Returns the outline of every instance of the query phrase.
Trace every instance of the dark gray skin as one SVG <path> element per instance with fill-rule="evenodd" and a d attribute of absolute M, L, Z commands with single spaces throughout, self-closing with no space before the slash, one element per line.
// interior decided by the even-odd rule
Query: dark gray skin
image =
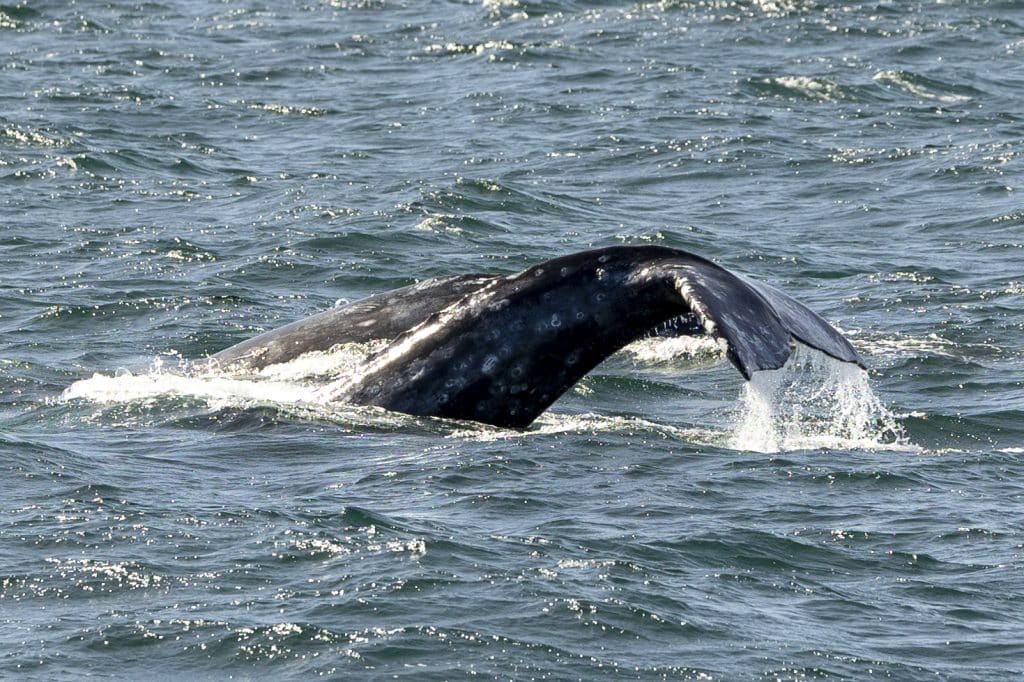
<path fill-rule="evenodd" d="M 780 368 L 790 356 L 793 338 L 840 360 L 864 365 L 848 341 L 819 316 L 777 289 L 744 279 L 703 258 L 680 250 L 651 246 L 621 246 L 582 252 L 550 260 L 508 277 L 475 275 L 437 280 L 383 294 L 287 326 L 215 355 L 221 363 L 240 361 L 255 367 L 285 361 L 311 350 L 325 350 L 336 344 L 377 338 L 394 339 L 370 363 L 364 375 L 337 395 L 340 400 L 416 415 L 471 420 L 506 427 L 526 427 L 558 397 L 612 353 L 638 338 L 662 330 L 685 334 L 709 333 L 726 341 L 728 358 L 748 380 L 754 371 Z"/>
<path fill-rule="evenodd" d="M 270 365 L 286 362 L 311 351 L 324 351 L 341 344 L 393 339 L 424 321 L 430 316 L 495 279 L 493 275 L 466 274 L 430 280 L 391 291 L 376 294 L 344 306 L 339 306 L 254 337 L 213 355 L 211 359 L 225 369 L 257 370 Z"/>

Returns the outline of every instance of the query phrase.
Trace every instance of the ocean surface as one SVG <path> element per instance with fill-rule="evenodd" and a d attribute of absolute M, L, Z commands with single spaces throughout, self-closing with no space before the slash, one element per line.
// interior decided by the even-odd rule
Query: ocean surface
<path fill-rule="evenodd" d="M 1005 680 L 1024 675 L 1024 3 L 1007 0 L 832 2 L 792 0 L 394 2 L 390 0 L 112 2 L 0 3 L 0 679 L 442 679 Z M 511 273 L 553 256 L 598 246 L 652 243 L 693 251 L 792 294 L 842 329 L 865 358 L 867 372 L 800 350 L 789 367 L 744 381 L 713 343 L 694 339 L 643 341 L 610 358 L 525 432 L 405 416 L 314 400 L 319 385 L 358 370 L 368 349 L 349 348 L 246 376 L 193 371 L 188 362 L 335 304 L 433 277 L 468 272 Z"/>

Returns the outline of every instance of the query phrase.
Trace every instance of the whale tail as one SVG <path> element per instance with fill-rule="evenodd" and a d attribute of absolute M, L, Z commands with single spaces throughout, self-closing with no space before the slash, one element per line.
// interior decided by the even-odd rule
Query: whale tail
<path fill-rule="evenodd" d="M 789 357 L 794 339 L 842 361 L 864 365 L 850 343 L 822 318 L 792 298 L 768 285 L 752 282 L 698 256 L 670 248 L 623 246 L 594 250 L 553 259 L 506 278 L 480 278 L 480 286 L 441 306 L 418 325 L 398 336 L 373 361 L 356 383 L 333 389 L 333 396 L 355 404 L 372 405 L 410 414 L 472 420 L 500 426 L 525 427 L 591 369 L 626 344 L 669 325 L 685 334 L 703 331 L 727 342 L 727 357 L 748 380 L 755 371 L 781 368 Z"/>
<path fill-rule="evenodd" d="M 748 381 L 755 371 L 777 369 L 783 366 L 791 354 L 791 340 L 796 340 L 841 361 L 863 365 L 862 360 L 846 338 L 821 317 L 788 295 L 766 284 L 749 280 L 701 258 L 686 253 L 686 258 L 669 259 L 656 265 L 648 277 L 670 278 L 685 305 L 699 320 L 708 334 L 726 341 L 728 347 L 727 356 Z"/>

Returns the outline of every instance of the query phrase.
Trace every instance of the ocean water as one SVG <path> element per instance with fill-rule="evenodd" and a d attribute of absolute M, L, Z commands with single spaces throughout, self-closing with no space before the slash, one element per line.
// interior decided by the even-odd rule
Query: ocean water
<path fill-rule="evenodd" d="M 388 0 L 0 3 L 0 638 L 0 678 L 398 679 L 1007 680 L 1024 673 L 1024 5 L 1008 0 L 829 2 L 794 0 L 392 2 Z M 410 417 L 316 400 L 318 386 L 357 370 L 368 349 L 346 348 L 243 377 L 191 372 L 186 362 L 335 304 L 426 278 L 472 271 L 509 273 L 558 254 L 620 243 L 652 243 L 690 250 L 787 291 L 842 328 L 867 361 L 867 373 L 800 350 L 789 367 L 744 382 L 715 344 L 699 340 L 644 341 L 612 357 L 525 432 Z"/>

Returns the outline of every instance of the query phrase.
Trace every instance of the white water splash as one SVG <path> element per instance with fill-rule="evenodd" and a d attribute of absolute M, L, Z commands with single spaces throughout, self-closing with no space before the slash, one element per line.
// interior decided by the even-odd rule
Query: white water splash
<path fill-rule="evenodd" d="M 620 351 L 632 357 L 634 363 L 647 365 L 662 364 L 680 360 L 697 362 L 702 361 L 710 362 L 719 360 L 725 356 L 726 346 L 725 342 L 709 336 L 684 336 L 674 337 L 653 337 L 640 339 L 626 346 Z"/>
<path fill-rule="evenodd" d="M 937 92 L 922 85 L 919 79 L 907 72 L 891 70 L 878 71 L 873 77 L 873 80 L 893 86 L 921 99 L 938 101 L 945 103 L 959 103 L 969 101 L 969 96 L 952 93 Z"/>
<path fill-rule="evenodd" d="M 450 432 L 450 437 L 484 442 L 535 435 L 592 432 L 635 432 L 690 442 L 764 452 L 820 448 L 899 449 L 910 448 L 896 420 L 872 392 L 865 371 L 801 346 L 782 370 L 759 372 L 742 388 L 740 415 L 730 435 L 719 424 L 709 428 L 679 428 L 630 417 L 544 413 L 527 432 L 470 424 Z M 370 358 L 380 347 L 380 343 L 343 345 L 326 352 L 310 352 L 290 361 L 247 373 L 224 371 L 209 362 L 182 363 L 170 370 L 159 357 L 148 371 L 136 374 L 121 369 L 114 375 L 97 374 L 71 384 L 61 395 L 62 402 L 79 399 L 101 404 L 135 403 L 153 407 L 159 399 L 173 397 L 201 400 L 213 410 L 269 406 L 302 419 L 324 419 L 344 425 L 394 427 L 414 422 L 417 418 L 338 402 L 326 387 L 348 384 L 365 372 Z M 706 337 L 646 338 L 623 349 L 635 364 L 650 365 L 716 361 L 722 358 L 723 346 Z"/>
<path fill-rule="evenodd" d="M 563 434 L 596 434 L 605 432 L 624 433 L 646 437 L 677 440 L 689 443 L 709 445 L 720 445 L 722 435 L 714 431 L 692 428 L 681 428 L 633 417 L 599 415 L 591 413 L 575 414 L 564 414 L 545 412 L 526 430 L 499 428 L 465 421 L 465 427 L 450 432 L 449 438 L 482 442 L 494 442 L 527 437 Z"/>
<path fill-rule="evenodd" d="M 895 357 L 907 356 L 912 357 L 939 357 L 952 358 L 964 361 L 970 361 L 972 355 L 981 354 L 999 355 L 1005 353 L 1003 348 L 993 343 L 972 343 L 947 339 L 933 332 L 924 336 L 916 337 L 899 335 L 891 337 L 882 336 L 858 335 L 857 342 L 858 349 L 869 355 Z"/>
<path fill-rule="evenodd" d="M 790 91 L 811 99 L 822 101 L 835 101 L 844 97 L 841 87 L 835 82 L 828 79 L 803 76 L 782 76 L 773 78 L 766 78 L 763 82 L 767 84 L 773 84 Z"/>
<path fill-rule="evenodd" d="M 90 378 L 78 381 L 67 388 L 61 396 L 63 400 L 83 399 L 102 404 L 138 402 L 144 403 L 165 396 L 189 397 L 203 400 L 216 409 L 229 406 L 241 406 L 269 402 L 306 402 L 312 398 L 311 392 L 300 384 L 280 381 L 264 381 L 237 379 L 222 375 L 183 375 L 170 372 L 153 371 L 142 374 L 120 372 L 113 376 L 96 373 Z"/>
<path fill-rule="evenodd" d="M 745 383 L 741 397 L 741 409 L 730 443 L 733 449 L 763 452 L 816 449 L 916 449 L 907 440 L 899 423 L 872 391 L 866 372 L 853 364 L 839 362 L 815 350 L 798 345 L 789 361 L 782 369 L 755 372 L 751 380 Z"/>
<path fill-rule="evenodd" d="M 61 395 L 61 400 L 83 399 L 102 404 L 138 402 L 144 403 L 168 396 L 201 399 L 215 409 L 230 407 L 248 407 L 264 404 L 310 408 L 326 405 L 327 401 L 321 393 L 324 380 L 345 380 L 357 375 L 365 365 L 367 359 L 378 347 L 373 344 L 348 344 L 323 352 L 318 351 L 307 353 L 289 362 L 269 366 L 255 373 L 240 374 L 222 371 L 215 364 L 202 362 L 183 365 L 173 370 L 165 369 L 163 361 L 157 357 L 149 371 L 137 374 L 122 369 L 113 375 L 98 374 L 71 384 Z"/>

